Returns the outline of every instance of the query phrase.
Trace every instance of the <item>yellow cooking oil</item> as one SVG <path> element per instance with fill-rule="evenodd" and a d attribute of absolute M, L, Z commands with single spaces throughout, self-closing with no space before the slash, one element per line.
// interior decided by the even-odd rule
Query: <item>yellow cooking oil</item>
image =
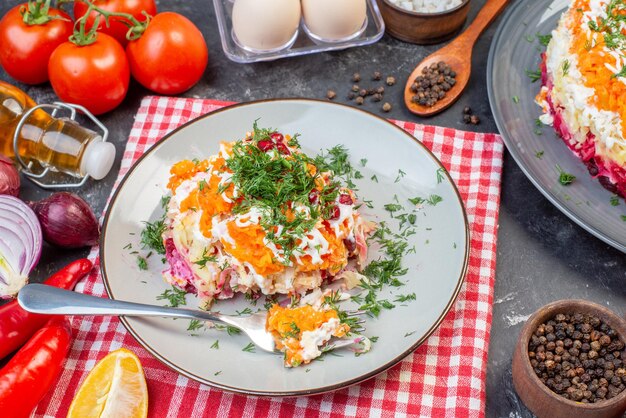
<path fill-rule="evenodd" d="M 114 145 L 102 141 L 102 137 L 95 132 L 88 129 L 69 119 L 54 118 L 43 109 L 37 109 L 27 117 L 18 135 L 18 146 L 19 154 L 26 164 L 30 162 L 35 162 L 54 171 L 58 171 L 81 178 L 88 174 L 97 179 L 104 177 L 111 167 L 115 153 Z M 15 157 L 13 139 L 16 128 L 23 115 L 37 104 L 27 94 L 18 88 L 7 83 L 0 81 L 0 152 L 11 158 Z"/>

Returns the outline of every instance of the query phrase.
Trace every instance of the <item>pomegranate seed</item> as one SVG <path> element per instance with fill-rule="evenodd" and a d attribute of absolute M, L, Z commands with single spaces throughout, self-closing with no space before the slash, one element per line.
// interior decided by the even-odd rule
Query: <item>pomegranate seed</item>
<path fill-rule="evenodd" d="M 356 243 L 354 239 L 344 239 L 343 242 L 349 254 L 353 253 L 356 249 Z"/>
<path fill-rule="evenodd" d="M 330 210 L 330 213 L 329 220 L 334 220 L 339 219 L 340 215 L 340 210 L 338 206 L 334 205 L 333 205 Z"/>
<path fill-rule="evenodd" d="M 280 153 L 286 155 L 290 155 L 291 153 L 287 146 L 283 143 L 282 142 L 278 142 L 276 145 L 276 147 Z"/>
<path fill-rule="evenodd" d="M 284 141 L 284 137 L 283 134 L 277 132 L 273 132 L 275 133 L 270 134 L 271 139 L 276 143 L 279 143 Z"/>
<path fill-rule="evenodd" d="M 309 193 L 308 198 L 310 203 L 315 205 L 316 204 L 319 202 L 319 197 L 320 193 L 319 190 L 315 189 L 314 189 Z"/>
<path fill-rule="evenodd" d="M 346 205 L 351 205 L 354 203 L 353 200 L 349 194 L 341 194 L 339 197 L 339 203 Z"/>
<path fill-rule="evenodd" d="M 264 141 L 259 141 L 257 145 L 260 150 L 264 152 L 266 152 L 274 148 L 275 148 L 276 145 L 271 141 L 267 140 L 262 140 Z"/>

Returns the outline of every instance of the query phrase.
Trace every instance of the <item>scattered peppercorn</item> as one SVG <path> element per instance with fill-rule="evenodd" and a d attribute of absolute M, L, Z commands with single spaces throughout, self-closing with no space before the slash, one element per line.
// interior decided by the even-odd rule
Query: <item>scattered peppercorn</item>
<path fill-rule="evenodd" d="M 373 95 L 372 100 L 372 101 L 377 102 L 381 101 L 383 99 L 383 95 L 378 93 L 377 93 Z"/>
<path fill-rule="evenodd" d="M 354 73 L 352 79 L 353 82 L 359 82 L 361 79 L 361 77 L 359 73 Z"/>
<path fill-rule="evenodd" d="M 368 95 L 368 90 L 365 89 L 361 89 L 359 92 L 359 96 L 364 97 Z"/>
<path fill-rule="evenodd" d="M 348 97 L 347 95 L 348 100 L 353 100 L 356 96 L 356 94 L 352 92 L 348 93 Z"/>
<path fill-rule="evenodd" d="M 476 115 L 471 115 L 470 118 L 470 123 L 474 125 L 478 125 L 480 122 L 480 120 L 478 116 Z"/>
<path fill-rule="evenodd" d="M 359 92 L 360 88 L 358 85 L 353 85 L 351 91 L 357 93 L 355 92 Z"/>
<path fill-rule="evenodd" d="M 389 86 L 393 86 L 396 82 L 396 81 L 395 77 L 391 76 L 388 76 L 386 79 L 386 84 Z"/>
<path fill-rule="evenodd" d="M 363 105 L 364 101 L 364 97 L 362 96 L 358 96 L 357 98 L 356 96 L 356 101 L 357 105 Z"/>
<path fill-rule="evenodd" d="M 333 90 L 328 90 L 326 96 L 328 100 L 333 100 L 336 96 L 336 92 Z"/>
<path fill-rule="evenodd" d="M 392 109 L 392 105 L 389 103 L 387 102 L 383 104 L 382 109 L 384 112 L 388 112 Z"/>
<path fill-rule="evenodd" d="M 416 78 L 411 87 L 412 92 L 416 94 L 412 98 L 412 102 L 424 106 L 430 107 L 434 106 L 436 102 L 442 99 L 446 96 L 446 92 L 450 90 L 456 83 L 456 75 L 445 62 L 441 61 L 422 68 L 422 74 Z"/>
<path fill-rule="evenodd" d="M 563 397 L 577 402 L 594 403 L 613 398 L 626 389 L 626 369 L 624 365 L 626 354 L 623 350 L 625 345 L 614 330 L 595 316 L 578 313 L 572 314 L 558 314 L 547 322 L 539 325 L 531 336 L 528 347 L 528 354 L 531 366 L 541 381 L 554 392 Z M 467 107 L 463 111 L 465 120 L 478 117 L 470 114 L 472 110 Z"/>
<path fill-rule="evenodd" d="M 375 71 L 373 74 L 373 80 L 377 81 L 382 79 L 382 75 L 379 71 Z"/>
<path fill-rule="evenodd" d="M 465 106 L 463 109 L 463 114 L 466 115 L 471 115 L 472 112 L 470 107 L 469 106 Z"/>

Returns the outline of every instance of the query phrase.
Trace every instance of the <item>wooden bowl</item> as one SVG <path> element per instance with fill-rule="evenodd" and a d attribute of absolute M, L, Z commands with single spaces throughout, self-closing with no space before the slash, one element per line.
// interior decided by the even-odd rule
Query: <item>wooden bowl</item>
<path fill-rule="evenodd" d="M 436 13 L 420 13 L 407 10 L 394 5 L 388 0 L 377 0 L 378 5 L 384 20 L 387 32 L 392 36 L 406 42 L 418 44 L 433 44 L 445 41 L 453 37 L 462 27 L 466 20 L 470 4 L 470 0 L 463 0 L 462 4 L 455 8 L 444 12 Z"/>
<path fill-rule="evenodd" d="M 572 401 L 559 396 L 542 383 L 532 368 L 528 355 L 528 346 L 531 336 L 539 324 L 544 323 L 560 313 L 567 314 L 579 313 L 595 315 L 617 332 L 621 340 L 626 344 L 626 321 L 608 309 L 600 305 L 582 300 L 564 300 L 551 303 L 540 309 L 531 316 L 522 330 L 512 357 L 512 369 L 514 386 L 517 393 L 527 407 L 539 418 L 547 417 L 552 418 L 619 418 L 626 412 L 626 391 L 611 399 L 592 404 L 588 404 Z"/>

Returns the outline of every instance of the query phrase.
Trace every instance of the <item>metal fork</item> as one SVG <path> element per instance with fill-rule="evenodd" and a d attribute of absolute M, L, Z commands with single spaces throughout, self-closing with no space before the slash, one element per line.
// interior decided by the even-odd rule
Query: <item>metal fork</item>
<path fill-rule="evenodd" d="M 35 313 L 53 315 L 64 315 L 144 316 L 173 317 L 179 318 L 196 319 L 229 325 L 237 328 L 244 332 L 256 346 L 265 351 L 283 354 L 275 346 L 274 338 L 265 328 L 267 313 L 261 312 L 248 316 L 235 317 L 214 312 L 167 307 L 114 300 L 87 295 L 41 284 L 28 284 L 20 290 L 17 300 L 21 307 L 27 311 Z M 355 343 L 359 339 L 331 339 L 325 346 L 327 351 L 349 346 Z M 360 311 L 349 311 L 348 316 L 356 316 L 364 313 Z M 363 319 L 356 322 L 362 325 Z"/>

